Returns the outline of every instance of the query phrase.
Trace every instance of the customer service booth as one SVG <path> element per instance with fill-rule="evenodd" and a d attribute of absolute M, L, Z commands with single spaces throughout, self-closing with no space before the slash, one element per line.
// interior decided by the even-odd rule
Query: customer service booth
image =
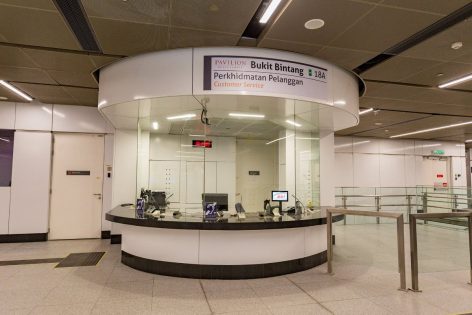
<path fill-rule="evenodd" d="M 122 238 L 122 263 L 137 269 L 164 275 L 203 278 L 251 278 L 271 276 L 308 269 L 326 262 L 326 220 L 324 206 L 334 206 L 334 190 L 330 176 L 334 163 L 333 131 L 356 125 L 358 121 L 358 99 L 365 86 L 354 74 L 324 61 L 303 55 L 280 51 L 250 48 L 191 48 L 149 53 L 121 60 L 100 70 L 99 109 L 117 130 L 135 131 L 136 143 L 128 148 L 135 153 L 136 177 L 132 200 L 113 209 L 106 215 L 107 219 L 120 226 Z"/>

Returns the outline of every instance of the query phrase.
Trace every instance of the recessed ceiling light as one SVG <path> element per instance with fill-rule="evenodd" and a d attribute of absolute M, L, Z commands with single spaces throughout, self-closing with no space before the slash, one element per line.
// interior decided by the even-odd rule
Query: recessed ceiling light
<path fill-rule="evenodd" d="M 286 120 L 287 123 L 297 127 L 301 127 L 302 125 L 293 121 L 290 120 Z"/>
<path fill-rule="evenodd" d="M 267 22 L 271 17 L 280 3 L 282 1 L 280 0 L 272 0 L 271 2 L 262 16 L 259 21 L 259 22 L 263 24 Z"/>
<path fill-rule="evenodd" d="M 304 26 L 306 29 L 313 30 L 318 29 L 324 26 L 325 23 L 324 20 L 320 19 L 312 19 L 305 22 Z"/>
<path fill-rule="evenodd" d="M 184 115 L 170 116 L 165 119 L 170 120 L 187 119 L 191 118 L 196 117 L 196 114 L 182 114 Z"/>
<path fill-rule="evenodd" d="M 32 99 L 30 96 L 16 88 L 16 87 L 10 84 L 3 80 L 0 80 L 0 84 L 12 91 L 18 95 L 29 101 L 32 101 Z"/>
<path fill-rule="evenodd" d="M 265 115 L 261 114 L 257 114 L 241 113 L 229 113 L 228 115 L 232 117 L 238 117 L 255 118 L 265 118 Z"/>
<path fill-rule="evenodd" d="M 152 127 L 154 130 L 158 130 L 159 126 L 158 122 L 157 121 L 153 121 L 155 122 L 152 122 Z"/>
<path fill-rule="evenodd" d="M 342 100 L 336 100 L 338 101 L 334 101 L 334 105 L 346 105 L 346 101 Z"/>
<path fill-rule="evenodd" d="M 436 76 L 439 77 L 443 76 L 445 74 L 443 73 L 437 73 Z"/>
<path fill-rule="evenodd" d="M 372 108 L 368 108 L 370 109 L 367 109 L 359 111 L 359 115 L 363 115 L 373 111 L 374 109 Z"/>
<path fill-rule="evenodd" d="M 451 44 L 451 48 L 455 50 L 457 50 L 461 48 L 462 48 L 463 44 L 462 42 L 458 41 L 459 42 L 455 42 Z"/>
<path fill-rule="evenodd" d="M 8 98 L 4 96 L 0 96 L 0 100 L 7 100 Z"/>
<path fill-rule="evenodd" d="M 390 131 L 387 129 L 384 131 L 387 133 Z"/>
<path fill-rule="evenodd" d="M 429 132 L 446 129 L 472 124 L 472 121 L 468 121 L 468 122 L 459 123 L 455 124 L 447 125 L 433 128 L 425 129 L 407 133 L 392 136 L 389 138 L 395 138 L 412 135 Z"/>
<path fill-rule="evenodd" d="M 445 83 L 438 86 L 439 88 L 443 88 L 459 84 L 469 80 L 472 80 L 472 74 L 469 74 L 465 76 L 451 81 Z"/>

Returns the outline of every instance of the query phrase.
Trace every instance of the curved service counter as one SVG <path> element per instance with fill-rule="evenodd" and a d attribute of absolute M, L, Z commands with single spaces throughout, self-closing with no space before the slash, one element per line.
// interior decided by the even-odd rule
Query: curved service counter
<path fill-rule="evenodd" d="M 201 214 L 182 214 L 174 217 L 172 210 L 158 217 L 147 215 L 142 218 L 137 218 L 133 207 L 117 207 L 106 214 L 107 220 L 121 224 L 122 242 L 122 263 L 136 269 L 162 275 L 195 278 L 228 279 L 238 279 L 267 277 L 296 272 L 312 268 L 326 262 L 326 217 L 324 209 L 311 214 L 293 215 L 285 214 L 279 217 L 261 216 L 256 213 L 247 213 L 245 220 L 228 214 L 214 219 L 204 219 Z M 334 216 L 333 221 L 340 221 L 343 216 Z"/>

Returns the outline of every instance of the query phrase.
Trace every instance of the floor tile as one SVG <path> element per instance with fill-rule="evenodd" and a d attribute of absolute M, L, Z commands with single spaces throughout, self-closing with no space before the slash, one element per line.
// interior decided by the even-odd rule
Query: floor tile
<path fill-rule="evenodd" d="M 121 299 L 126 300 L 144 298 L 148 297 L 151 298 L 153 293 L 153 280 L 147 280 L 145 281 L 123 282 L 113 282 L 109 283 L 105 286 L 101 292 L 98 302 L 101 303 L 108 300 L 113 299 Z"/>
<path fill-rule="evenodd" d="M 315 303 L 300 305 L 285 306 L 279 307 L 275 309 L 271 309 L 271 313 L 275 315 L 326 315 L 333 314 L 319 304 Z"/>
<path fill-rule="evenodd" d="M 249 310 L 268 309 L 261 299 L 257 297 L 255 292 L 250 288 L 244 289 L 230 290 L 218 291 L 211 291 L 206 293 L 206 294 L 211 310 L 216 313 L 232 312 Z"/>
<path fill-rule="evenodd" d="M 363 297 L 357 293 L 349 286 L 349 282 L 342 280 L 337 280 L 334 282 L 313 282 L 301 284 L 298 286 L 317 301 L 320 302 L 332 301 L 341 300 L 353 299 Z"/>
<path fill-rule="evenodd" d="M 152 308 L 152 314 L 171 314 L 175 313 L 180 314 L 211 314 L 210 308 L 204 295 L 197 294 L 193 295 L 187 295 L 182 296 L 176 295 L 172 297 L 166 296 L 157 296 L 153 297 Z"/>
<path fill-rule="evenodd" d="M 57 314 L 72 315 L 83 315 L 90 314 L 93 306 L 93 304 L 74 304 L 72 305 L 59 305 L 39 306 L 35 307 L 30 314 L 33 315 L 53 315 Z"/>
<path fill-rule="evenodd" d="M 92 310 L 92 314 L 108 314 L 112 315 L 129 314 L 151 314 L 152 308 L 152 300 L 151 296 L 146 298 L 122 299 L 112 299 L 105 301 L 100 300 L 94 305 Z"/>
<path fill-rule="evenodd" d="M 379 306 L 375 304 L 367 299 L 350 299 L 352 300 L 334 301 L 322 303 L 325 307 L 333 313 L 337 315 L 391 315 L 396 313 L 392 313 L 386 309 Z"/>
<path fill-rule="evenodd" d="M 306 293 L 294 285 L 292 285 L 265 287 L 255 289 L 256 294 L 269 309 L 276 309 L 280 307 L 290 305 L 305 304 L 314 303 L 313 299 Z"/>
<path fill-rule="evenodd" d="M 51 291 L 40 303 L 40 305 L 51 305 L 86 304 L 94 304 L 98 299 L 103 289 L 103 286 L 88 284 L 90 285 L 71 286 L 57 287 L 51 290 Z"/>

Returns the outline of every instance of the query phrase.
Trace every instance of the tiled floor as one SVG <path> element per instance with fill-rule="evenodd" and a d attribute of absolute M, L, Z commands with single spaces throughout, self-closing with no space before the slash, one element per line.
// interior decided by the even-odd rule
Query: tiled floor
<path fill-rule="evenodd" d="M 335 275 L 327 275 L 325 265 L 307 271 L 274 278 L 247 280 L 202 280 L 175 278 L 153 275 L 133 270 L 120 263 L 120 245 L 112 245 L 106 240 L 55 241 L 40 243 L 0 244 L 0 261 L 6 260 L 63 257 L 72 252 L 107 251 L 98 266 L 88 267 L 54 268 L 55 264 L 0 266 L 0 314 L 224 314 L 429 314 L 452 314 L 472 312 L 472 286 L 467 284 L 467 235 L 465 231 L 418 225 L 420 257 L 420 286 L 422 293 L 397 291 L 398 283 L 395 231 L 393 225 L 368 225 L 336 226 Z"/>

